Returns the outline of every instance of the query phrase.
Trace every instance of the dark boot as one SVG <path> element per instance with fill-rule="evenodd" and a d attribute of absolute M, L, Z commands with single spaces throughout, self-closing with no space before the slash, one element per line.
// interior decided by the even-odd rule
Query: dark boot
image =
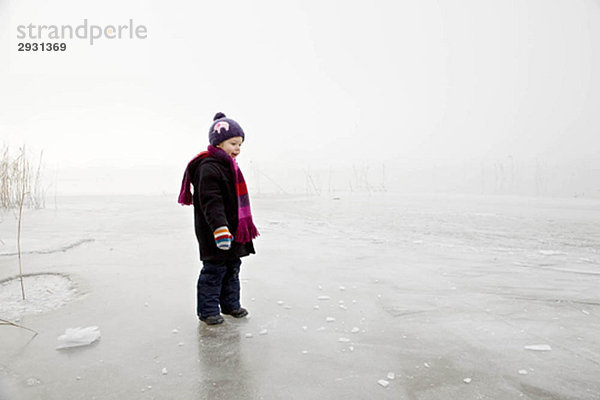
<path fill-rule="evenodd" d="M 240 308 L 235 310 L 229 311 L 228 312 L 222 311 L 223 314 L 229 315 L 235 318 L 240 318 L 244 317 L 248 315 L 248 311 L 244 308 L 240 307 Z"/>

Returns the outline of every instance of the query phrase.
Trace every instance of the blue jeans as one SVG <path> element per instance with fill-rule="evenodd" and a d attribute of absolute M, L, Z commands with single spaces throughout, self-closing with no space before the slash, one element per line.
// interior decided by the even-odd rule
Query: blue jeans
<path fill-rule="evenodd" d="M 220 314 L 220 309 L 226 313 L 240 308 L 240 287 L 239 274 L 241 263 L 240 259 L 226 261 L 203 261 L 203 266 L 197 284 L 197 316 L 204 318 Z"/>

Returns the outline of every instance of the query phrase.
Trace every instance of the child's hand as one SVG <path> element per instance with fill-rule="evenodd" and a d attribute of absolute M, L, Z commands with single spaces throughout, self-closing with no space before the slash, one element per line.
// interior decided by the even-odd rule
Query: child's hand
<path fill-rule="evenodd" d="M 222 250 L 228 250 L 230 249 L 233 238 L 227 226 L 221 226 L 214 231 L 214 236 L 217 247 Z"/>

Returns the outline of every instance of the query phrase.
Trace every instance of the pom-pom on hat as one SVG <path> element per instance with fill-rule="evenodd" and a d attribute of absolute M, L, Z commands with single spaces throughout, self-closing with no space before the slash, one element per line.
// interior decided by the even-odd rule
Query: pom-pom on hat
<path fill-rule="evenodd" d="M 209 141 L 211 145 L 216 147 L 220 143 L 233 137 L 241 136 L 244 141 L 245 137 L 244 132 L 240 125 L 235 121 L 229 118 L 222 112 L 218 112 L 214 117 L 209 132 Z"/>

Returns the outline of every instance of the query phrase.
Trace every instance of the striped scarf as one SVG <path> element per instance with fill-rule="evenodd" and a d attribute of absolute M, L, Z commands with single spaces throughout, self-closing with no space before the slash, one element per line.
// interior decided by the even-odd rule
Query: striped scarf
<path fill-rule="evenodd" d="M 259 233 L 252 220 L 248 190 L 242 173 L 234 158 L 229 156 L 221 149 L 209 145 L 208 150 L 200 153 L 189 162 L 183 177 L 178 202 L 183 205 L 190 205 L 194 202 L 191 190 L 191 180 L 189 168 L 194 161 L 211 156 L 229 162 L 233 174 L 236 190 L 238 209 L 238 226 L 234 237 L 234 241 L 240 243 L 247 243 L 259 235 Z"/>

